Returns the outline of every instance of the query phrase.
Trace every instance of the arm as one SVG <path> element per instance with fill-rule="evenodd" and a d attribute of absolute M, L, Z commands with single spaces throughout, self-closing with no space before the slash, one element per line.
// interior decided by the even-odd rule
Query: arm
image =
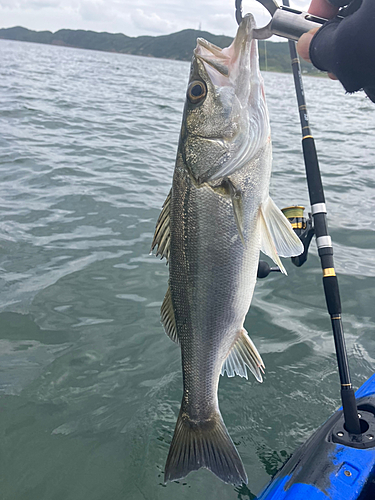
<path fill-rule="evenodd" d="M 333 19 L 324 25 L 321 29 L 309 32 L 301 37 L 297 45 L 297 50 L 303 58 L 310 60 L 319 70 L 331 72 L 331 77 L 337 77 L 343 85 L 347 92 L 353 92 L 363 89 L 374 103 L 375 100 L 375 0 L 362 0 L 360 8 L 340 21 Z M 337 13 L 337 7 L 330 5 L 327 0 L 312 0 L 309 11 L 316 15 L 329 17 Z M 349 2 L 341 0 L 329 0 L 338 6 Z"/>

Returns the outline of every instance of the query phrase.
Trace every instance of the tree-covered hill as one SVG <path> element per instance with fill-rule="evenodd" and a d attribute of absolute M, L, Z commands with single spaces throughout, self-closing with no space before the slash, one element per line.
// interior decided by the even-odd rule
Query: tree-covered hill
<path fill-rule="evenodd" d="M 233 39 L 223 35 L 214 35 L 208 32 L 189 29 L 167 35 L 153 37 L 149 36 L 129 37 L 121 33 L 113 34 L 105 32 L 100 33 L 92 31 L 63 29 L 53 33 L 49 31 L 33 31 L 22 27 L 0 28 L 0 39 L 6 39 L 64 46 L 137 55 L 180 60 L 190 60 L 198 37 L 204 38 L 218 46 L 223 47 L 228 46 Z M 267 69 L 272 71 L 285 72 L 291 72 L 289 51 L 287 42 L 263 42 L 259 42 L 260 64 L 262 70 Z M 307 73 L 314 74 L 319 73 L 311 64 L 301 61 L 302 70 Z"/>

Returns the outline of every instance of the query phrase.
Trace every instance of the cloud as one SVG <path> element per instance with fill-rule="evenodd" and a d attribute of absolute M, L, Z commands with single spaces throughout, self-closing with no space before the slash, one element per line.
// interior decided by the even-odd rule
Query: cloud
<path fill-rule="evenodd" d="M 109 19 L 112 11 L 111 7 L 108 8 L 108 4 L 101 0 L 94 0 L 96 1 L 88 0 L 81 0 L 79 3 L 78 10 L 80 17 L 81 15 L 82 20 L 91 22 L 102 21 Z"/>
<path fill-rule="evenodd" d="M 62 28 L 93 30 L 97 31 L 120 32 L 130 36 L 137 36 L 146 34 L 157 35 L 179 31 L 188 28 L 196 29 L 201 25 L 202 29 L 217 34 L 235 35 L 237 27 L 234 16 L 234 0 L 208 0 L 161 0 L 157 2 L 153 0 L 0 0 L 0 11 L 1 27 L 7 27 L 21 25 L 34 30 L 48 30 L 55 31 Z M 251 12 L 255 15 L 258 26 L 264 26 L 270 18 L 265 8 L 258 2 L 254 0 L 243 0 L 243 13 Z M 293 0 L 292 7 L 306 10 L 309 4 L 309 0 Z"/>
<path fill-rule="evenodd" d="M 20 9 L 35 11 L 48 8 L 57 8 L 63 4 L 62 0 L 0 0 L 0 7 L 5 9 L 14 10 L 22 10 Z"/>
<path fill-rule="evenodd" d="M 204 24 L 202 21 L 202 29 L 207 30 L 208 27 L 217 34 L 224 34 L 228 33 L 228 29 L 233 23 L 233 15 L 228 13 L 226 14 L 218 13 L 210 16 L 209 17 Z"/>
<path fill-rule="evenodd" d="M 176 27 L 173 23 L 153 12 L 150 14 L 146 13 L 141 9 L 137 8 L 131 15 L 131 18 L 135 25 L 138 29 L 143 30 L 147 32 L 158 33 L 170 33 Z"/>

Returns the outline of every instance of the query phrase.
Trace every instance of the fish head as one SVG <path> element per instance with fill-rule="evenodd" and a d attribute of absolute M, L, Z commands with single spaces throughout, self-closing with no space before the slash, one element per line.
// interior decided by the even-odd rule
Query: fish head
<path fill-rule="evenodd" d="M 260 149 L 270 138 L 269 122 L 262 77 L 259 68 L 257 40 L 253 39 L 252 32 L 256 25 L 252 15 L 247 15 L 239 26 L 235 39 L 229 47 L 222 49 L 203 39 L 198 38 L 192 62 L 180 139 L 180 150 L 187 168 L 198 183 L 214 181 L 230 175 L 250 162 Z"/>

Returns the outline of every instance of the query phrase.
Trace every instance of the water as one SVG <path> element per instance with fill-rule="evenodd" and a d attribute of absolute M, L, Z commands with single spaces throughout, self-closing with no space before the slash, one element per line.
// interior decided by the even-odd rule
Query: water
<path fill-rule="evenodd" d="M 249 477 L 249 489 L 225 485 L 204 469 L 175 484 L 163 485 L 162 473 L 181 399 L 182 380 L 178 348 L 163 333 L 158 314 L 167 285 L 167 266 L 149 254 L 155 223 L 171 182 L 189 66 L 185 63 L 0 40 L 0 384 L 1 488 L 3 500 L 116 500 L 217 498 L 246 500 L 257 494 L 287 457 L 339 406 L 338 379 L 329 322 L 322 293 L 320 264 L 313 244 L 307 263 L 299 270 L 286 260 L 288 277 L 273 275 L 257 284 L 252 306 L 245 325 L 263 357 L 267 368 L 264 384 L 251 380 L 221 378 L 219 393 L 220 404 L 224 419 L 241 455 Z M 325 79 L 305 78 L 305 85 L 312 127 L 317 140 L 343 302 L 345 328 L 353 381 L 358 388 L 375 369 L 375 212 L 375 107 L 362 95 L 345 96 L 339 84 Z M 275 163 L 270 192 L 278 205 L 308 204 L 292 75 L 264 74 L 272 125 Z"/>

